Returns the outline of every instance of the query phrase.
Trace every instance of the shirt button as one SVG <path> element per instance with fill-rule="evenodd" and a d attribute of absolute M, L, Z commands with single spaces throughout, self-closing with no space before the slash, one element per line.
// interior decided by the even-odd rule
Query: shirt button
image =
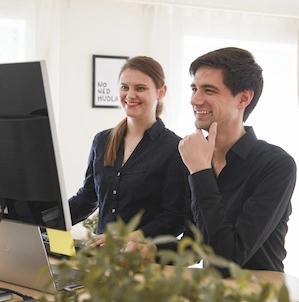
<path fill-rule="evenodd" d="M 117 176 L 120 176 L 121 173 L 119 172 L 118 171 Z"/>
<path fill-rule="evenodd" d="M 114 208 L 110 211 L 113 213 L 117 212 L 116 211 Z"/>
<path fill-rule="evenodd" d="M 113 190 L 113 194 L 116 195 L 117 191 L 115 190 Z"/>

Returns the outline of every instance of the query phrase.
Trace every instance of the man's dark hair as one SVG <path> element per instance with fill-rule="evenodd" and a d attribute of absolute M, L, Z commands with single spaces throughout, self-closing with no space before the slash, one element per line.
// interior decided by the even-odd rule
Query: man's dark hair
<path fill-rule="evenodd" d="M 223 48 L 209 52 L 199 57 L 192 62 L 189 69 L 190 75 L 194 76 L 198 68 L 205 66 L 222 70 L 224 83 L 232 92 L 233 96 L 245 90 L 253 90 L 254 94 L 253 98 L 249 105 L 246 108 L 244 112 L 243 121 L 245 122 L 256 105 L 259 99 L 263 89 L 263 82 L 262 69 L 256 62 L 253 56 L 250 52 L 243 49 L 232 47 Z"/>

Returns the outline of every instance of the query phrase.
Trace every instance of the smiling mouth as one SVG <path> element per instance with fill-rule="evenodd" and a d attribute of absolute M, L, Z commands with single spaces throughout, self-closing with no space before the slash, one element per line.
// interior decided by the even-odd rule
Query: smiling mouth
<path fill-rule="evenodd" d="M 194 110 L 195 114 L 198 115 L 206 115 L 212 113 L 212 111 L 208 110 Z"/>
<path fill-rule="evenodd" d="M 137 101 L 129 100 L 125 99 L 125 103 L 130 104 L 134 104 L 139 103 Z"/>
<path fill-rule="evenodd" d="M 129 106 L 135 106 L 140 104 L 141 103 L 135 102 L 130 102 L 126 101 L 125 103 Z"/>

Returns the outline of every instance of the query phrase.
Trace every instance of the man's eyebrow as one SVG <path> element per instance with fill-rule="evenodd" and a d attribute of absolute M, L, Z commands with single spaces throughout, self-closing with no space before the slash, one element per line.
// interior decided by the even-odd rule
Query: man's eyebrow
<path fill-rule="evenodd" d="M 216 86 L 211 84 L 205 84 L 201 86 L 204 88 L 213 88 L 211 89 L 215 90 L 219 91 L 219 88 Z"/>
<path fill-rule="evenodd" d="M 219 91 L 219 88 L 216 86 L 209 84 L 204 84 L 199 87 L 204 88 L 210 88 L 214 90 Z M 190 87 L 193 88 L 197 86 L 193 83 L 191 83 Z"/>

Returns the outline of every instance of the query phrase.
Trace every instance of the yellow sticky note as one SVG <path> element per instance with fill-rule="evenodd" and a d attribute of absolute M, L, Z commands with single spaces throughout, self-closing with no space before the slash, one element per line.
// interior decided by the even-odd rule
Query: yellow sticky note
<path fill-rule="evenodd" d="M 50 248 L 51 252 L 53 252 L 61 254 L 71 256 L 75 256 L 76 252 L 73 239 L 70 231 L 64 231 L 60 230 L 50 229 L 47 228 L 47 233 L 48 235 Z"/>

